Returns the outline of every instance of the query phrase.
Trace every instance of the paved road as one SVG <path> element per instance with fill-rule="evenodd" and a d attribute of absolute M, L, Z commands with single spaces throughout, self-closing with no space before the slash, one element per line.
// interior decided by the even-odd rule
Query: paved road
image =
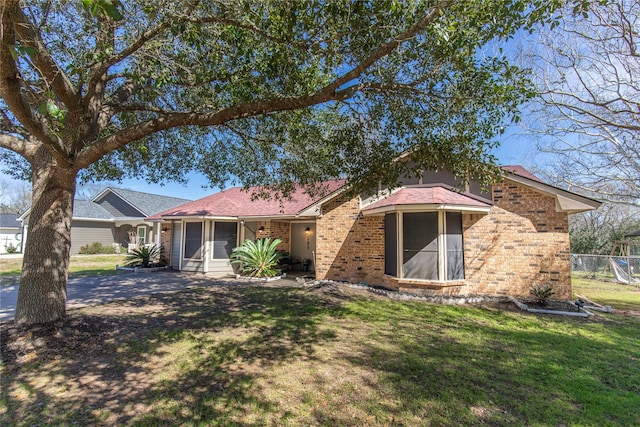
<path fill-rule="evenodd" d="M 143 295 L 180 290 L 196 286 L 213 286 L 231 282 L 227 279 L 215 279 L 192 273 L 182 273 L 170 271 L 148 273 L 129 273 L 114 275 L 69 279 L 67 289 L 67 309 L 103 303 L 119 299 L 127 299 Z M 14 316 L 18 290 L 18 285 L 0 287 L 0 321 L 11 320 Z"/>

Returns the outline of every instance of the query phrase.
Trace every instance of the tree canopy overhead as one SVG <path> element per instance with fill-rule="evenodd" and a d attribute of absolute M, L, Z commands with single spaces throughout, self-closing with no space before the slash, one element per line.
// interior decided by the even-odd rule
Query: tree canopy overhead
<path fill-rule="evenodd" d="M 415 144 L 434 167 L 447 162 L 463 171 L 488 158 L 486 150 L 507 115 L 514 115 L 523 95 L 523 75 L 500 58 L 478 56 L 478 48 L 497 37 L 509 35 L 522 26 L 528 26 L 554 5 L 504 1 L 440 2 L 333 2 L 155 1 L 128 2 L 86 1 L 87 9 L 79 2 L 29 2 L 4 12 L 3 49 L 3 133 L 0 145 L 31 159 L 35 146 L 43 145 L 86 179 L 146 178 L 156 182 L 165 179 L 181 180 L 191 170 L 202 171 L 216 185 L 236 176 L 245 185 L 294 181 L 311 182 L 341 175 L 359 177 Z M 117 22 L 101 10 L 103 3 L 115 10 L 124 17 Z"/>
<path fill-rule="evenodd" d="M 530 94 L 523 73 L 500 56 L 484 56 L 481 49 L 490 42 L 550 20 L 561 0 L 297 1 L 184 0 L 180 1 L 137 0 L 27 1 L 8 0 L 3 3 L 0 57 L 0 145 L 5 168 L 17 172 L 31 170 L 33 200 L 16 317 L 18 323 L 49 322 L 63 317 L 71 215 L 77 179 L 138 177 L 154 181 L 183 180 L 187 171 L 200 171 L 215 185 L 233 178 L 246 185 L 277 184 L 286 191 L 294 181 L 309 185 L 328 178 L 345 177 L 362 188 L 378 182 L 395 183 L 403 165 L 391 162 L 398 154 L 411 148 L 416 167 L 434 169 L 446 167 L 462 176 L 487 177 L 496 172 L 488 151 L 505 120 L 516 118 L 518 104 Z"/>

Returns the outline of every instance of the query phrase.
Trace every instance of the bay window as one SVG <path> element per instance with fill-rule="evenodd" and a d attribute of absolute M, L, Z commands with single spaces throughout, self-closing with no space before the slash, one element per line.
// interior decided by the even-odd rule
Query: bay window
<path fill-rule="evenodd" d="M 385 274 L 401 278 L 434 281 L 451 281 L 464 279 L 464 265 L 462 223 L 462 214 L 458 212 L 434 211 L 430 212 L 393 212 L 385 215 Z"/>

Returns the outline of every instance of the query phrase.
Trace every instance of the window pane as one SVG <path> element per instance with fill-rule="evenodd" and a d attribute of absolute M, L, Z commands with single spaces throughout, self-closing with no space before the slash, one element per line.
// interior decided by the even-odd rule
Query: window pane
<path fill-rule="evenodd" d="M 202 222 L 189 222 L 185 224 L 185 243 L 184 258 L 193 258 L 197 259 L 201 258 L 202 242 Z"/>
<path fill-rule="evenodd" d="M 214 226 L 214 236 L 213 259 L 229 259 L 232 250 L 237 244 L 237 223 L 233 222 L 216 222 Z"/>
<path fill-rule="evenodd" d="M 463 245 L 462 222 L 462 214 L 458 212 L 446 212 L 446 237 L 447 259 L 447 280 L 457 280 L 464 279 L 464 260 Z"/>
<path fill-rule="evenodd" d="M 438 212 L 427 212 L 425 213 L 403 213 L 403 277 L 410 278 L 432 280 L 438 280 Z"/>
<path fill-rule="evenodd" d="M 397 276 L 397 217 L 395 213 L 385 215 L 385 274 L 393 276 Z"/>

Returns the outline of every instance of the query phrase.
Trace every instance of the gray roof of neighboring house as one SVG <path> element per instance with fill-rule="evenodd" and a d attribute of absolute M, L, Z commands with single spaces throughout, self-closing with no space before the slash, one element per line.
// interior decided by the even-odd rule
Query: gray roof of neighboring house
<path fill-rule="evenodd" d="M 130 190 L 109 187 L 108 190 L 110 190 L 147 216 L 178 206 L 191 201 L 191 200 L 160 195 L 141 192 Z"/>
<path fill-rule="evenodd" d="M 3 228 L 21 228 L 21 223 L 17 220 L 20 216 L 20 214 L 16 214 L 0 213 L 0 227 Z"/>
<path fill-rule="evenodd" d="M 76 199 L 74 201 L 73 218 L 81 218 L 104 219 L 109 220 L 113 217 L 108 211 L 98 204 L 92 201 L 88 200 Z"/>

